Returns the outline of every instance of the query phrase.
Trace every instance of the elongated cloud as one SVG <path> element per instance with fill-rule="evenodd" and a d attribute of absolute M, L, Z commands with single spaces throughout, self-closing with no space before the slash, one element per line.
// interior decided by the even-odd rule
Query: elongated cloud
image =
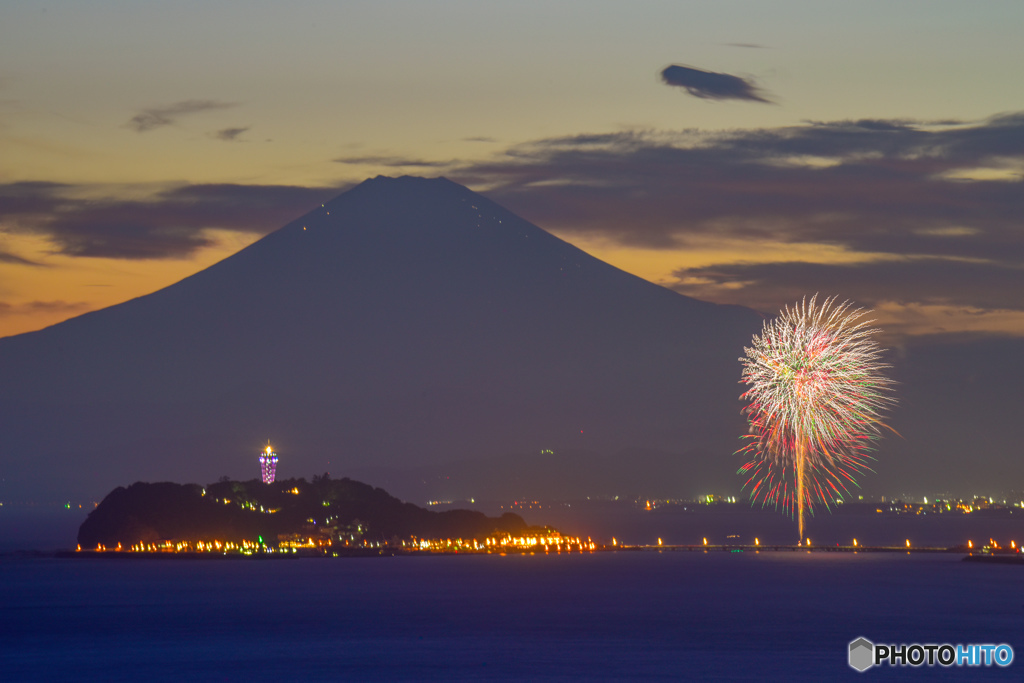
<path fill-rule="evenodd" d="M 728 74 L 706 71 L 682 65 L 670 65 L 661 71 L 662 81 L 667 85 L 684 88 L 689 94 L 702 99 L 724 100 L 729 99 L 745 100 L 766 103 L 771 102 L 761 96 L 755 85 L 746 79 Z"/>
<path fill-rule="evenodd" d="M 251 127 L 235 127 L 233 128 L 226 128 L 218 131 L 213 135 L 218 139 L 228 141 L 234 141 L 238 140 L 239 136 L 248 131 Z"/>
<path fill-rule="evenodd" d="M 85 302 L 67 302 L 60 300 L 52 301 L 33 301 L 22 304 L 13 305 L 6 302 L 0 302 L 0 316 L 27 315 L 42 313 L 73 314 L 83 312 L 90 309 L 91 305 Z"/>
<path fill-rule="evenodd" d="M 408 167 L 413 168 L 443 168 L 452 166 L 455 162 L 449 161 L 439 161 L 397 156 L 361 156 L 357 157 L 345 157 L 333 159 L 337 163 L 352 165 L 359 165 L 382 166 L 394 168 Z"/>
<path fill-rule="evenodd" d="M 806 262 L 736 263 L 677 270 L 674 274 L 678 281 L 672 288 L 687 295 L 746 305 L 768 311 L 776 309 L 779 300 L 794 301 L 810 292 L 838 294 L 872 306 L 884 301 L 915 302 L 928 305 L 967 308 L 986 308 L 1004 310 L 1024 310 L 1020 294 L 1024 289 L 1024 268 L 986 263 L 929 259 L 901 258 L 863 263 L 810 263 Z"/>
<path fill-rule="evenodd" d="M 190 185 L 164 190 L 145 200 L 109 198 L 85 200 L 78 198 L 75 186 L 19 183 L 0 187 L 0 229 L 7 232 L 33 234 L 49 239 L 57 253 L 73 256 L 136 259 L 184 258 L 211 244 L 210 229 L 219 229 L 261 235 L 278 228 L 340 192 L 343 188 L 316 188 L 222 184 Z"/>
<path fill-rule="evenodd" d="M 19 265 L 25 265 L 37 267 L 41 267 L 43 265 L 12 253 L 0 251 L 0 263 L 3 263 Z"/>
<path fill-rule="evenodd" d="M 235 107 L 237 103 L 224 102 L 213 100 L 187 100 L 164 106 L 143 109 L 126 123 L 126 126 L 140 133 L 147 132 L 165 126 L 174 124 L 180 117 L 201 112 Z"/>

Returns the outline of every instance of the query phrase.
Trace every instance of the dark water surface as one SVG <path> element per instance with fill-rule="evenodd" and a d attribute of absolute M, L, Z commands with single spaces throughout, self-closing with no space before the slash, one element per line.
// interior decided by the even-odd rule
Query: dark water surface
<path fill-rule="evenodd" d="M 963 563 L 959 555 L 623 552 L 580 555 L 396 557 L 392 558 L 218 561 L 63 559 L 6 555 L 0 558 L 1 680 L 212 680 L 235 681 L 394 680 L 864 680 L 899 676 L 924 680 L 1020 680 L 1024 659 L 1024 567 Z M 1019 659 L 1006 669 L 908 668 L 854 672 L 846 663 L 847 644 L 860 635 L 876 642 L 1009 643 Z"/>

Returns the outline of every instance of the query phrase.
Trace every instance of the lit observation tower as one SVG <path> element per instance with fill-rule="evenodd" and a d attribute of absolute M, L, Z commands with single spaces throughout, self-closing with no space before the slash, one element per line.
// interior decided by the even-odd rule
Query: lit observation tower
<path fill-rule="evenodd" d="M 266 448 L 260 453 L 259 460 L 261 468 L 262 479 L 264 483 L 269 484 L 273 483 L 275 479 L 276 467 L 278 460 L 278 455 L 273 450 L 269 442 Z"/>

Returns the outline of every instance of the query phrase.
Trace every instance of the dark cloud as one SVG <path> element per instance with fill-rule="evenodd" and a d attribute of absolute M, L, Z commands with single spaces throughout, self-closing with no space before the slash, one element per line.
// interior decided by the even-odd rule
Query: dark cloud
<path fill-rule="evenodd" d="M 49 239 L 57 253 L 74 256 L 137 259 L 182 258 L 214 243 L 208 230 L 221 229 L 261 235 L 278 228 L 338 193 L 341 188 L 316 188 L 222 184 L 190 185 L 165 190 L 146 200 L 126 200 L 116 199 L 88 200 L 77 198 L 69 186 L 38 183 L 0 184 L 0 223 L 5 231 L 36 234 Z"/>
<path fill-rule="evenodd" d="M 465 165 L 448 177 L 486 189 L 488 196 L 538 224 L 572 239 L 574 235 L 644 248 L 682 249 L 712 247 L 743 260 L 742 244 L 750 243 L 751 261 L 767 260 L 755 251 L 770 243 L 782 262 L 798 253 L 812 261 L 828 261 L 828 254 L 812 257 L 812 246 L 857 255 L 858 264 L 848 266 L 783 263 L 756 265 L 728 262 L 707 270 L 681 272 L 680 291 L 712 300 L 774 307 L 801 292 L 840 291 L 872 303 L 880 298 L 1024 311 L 1024 221 L 1024 114 L 1007 114 L 979 122 L 888 120 L 813 122 L 785 128 L 715 132 L 628 132 L 555 138 L 519 145 L 485 163 Z M 1016 169 L 1016 175 L 994 180 L 977 169 Z"/>
<path fill-rule="evenodd" d="M 670 134 L 628 132 L 549 139 L 515 147 L 493 161 L 465 166 L 451 176 L 459 181 L 490 187 L 487 194 L 542 225 L 568 232 L 602 236 L 632 246 L 675 248 L 691 243 L 694 237 L 828 244 L 856 251 L 1005 260 L 1024 259 L 1024 241 L 1020 234 L 1020 216 L 1024 215 L 1024 194 L 1020 180 L 957 180 L 955 174 L 1010 158 L 1024 166 L 1024 118 L 1003 117 L 976 125 L 939 126 L 904 121 L 867 121 L 808 124 L 789 128 L 709 134 L 692 131 Z"/>
<path fill-rule="evenodd" d="M 223 102 L 214 100 L 187 100 L 160 107 L 155 107 L 141 110 L 124 125 L 140 133 L 149 131 L 160 127 L 174 124 L 179 117 L 200 112 L 235 107 L 236 103 Z"/>
<path fill-rule="evenodd" d="M 741 43 L 725 43 L 726 46 L 743 48 L 756 49 L 771 49 L 767 46 L 753 43 Z"/>
<path fill-rule="evenodd" d="M 236 128 L 225 128 L 214 133 L 214 137 L 221 140 L 228 141 L 236 141 L 240 135 L 250 130 L 250 127 L 238 127 Z"/>
<path fill-rule="evenodd" d="M 205 231 L 184 227 L 147 224 L 141 220 L 137 221 L 127 220 L 121 221 L 109 216 L 96 223 L 86 216 L 61 221 L 51 233 L 51 237 L 59 246 L 59 253 L 72 256 L 130 259 L 155 259 L 187 257 L 203 247 L 212 246 L 215 242 L 204 235 Z M 134 213 L 130 210 L 122 213 Z"/>
<path fill-rule="evenodd" d="M 728 74 L 705 71 L 682 65 L 670 65 L 661 71 L 661 78 L 665 84 L 686 89 L 688 93 L 698 98 L 719 100 L 736 99 L 767 103 L 771 102 L 761 96 L 755 85 L 746 79 Z"/>
<path fill-rule="evenodd" d="M 885 302 L 950 307 L 963 309 L 973 307 L 1024 312 L 1024 268 L 942 259 L 897 259 L 865 263 L 829 264 L 799 262 L 753 263 L 736 263 L 678 270 L 673 275 L 679 280 L 672 288 L 689 296 L 751 306 L 764 311 L 773 311 L 810 293 L 817 292 L 852 299 L 865 306 L 875 306 Z"/>
<path fill-rule="evenodd" d="M 36 267 L 43 267 L 43 264 L 38 263 L 11 253 L 0 251 L 0 263 L 3 263 L 19 265 L 26 265 Z"/>
<path fill-rule="evenodd" d="M 53 207 L 54 198 L 71 186 L 58 183 L 46 182 L 14 182 L 16 183 L 0 184 L 0 218 L 22 215 L 29 215 L 50 212 Z"/>
<path fill-rule="evenodd" d="M 440 161 L 430 161 L 398 156 L 371 156 L 347 157 L 337 158 L 332 161 L 339 163 L 353 165 L 370 165 L 392 167 L 410 167 L 433 168 L 442 168 L 450 166 L 456 162 L 448 161 L 444 162 Z"/>

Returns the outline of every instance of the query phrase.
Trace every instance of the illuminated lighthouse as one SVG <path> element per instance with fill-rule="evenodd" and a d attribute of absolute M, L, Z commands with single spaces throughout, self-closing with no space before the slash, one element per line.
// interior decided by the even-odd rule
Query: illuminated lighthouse
<path fill-rule="evenodd" d="M 263 482 L 267 484 L 273 483 L 275 479 L 276 467 L 278 460 L 278 455 L 273 450 L 269 442 L 264 450 L 260 452 L 259 460 L 261 468 L 262 478 Z"/>

